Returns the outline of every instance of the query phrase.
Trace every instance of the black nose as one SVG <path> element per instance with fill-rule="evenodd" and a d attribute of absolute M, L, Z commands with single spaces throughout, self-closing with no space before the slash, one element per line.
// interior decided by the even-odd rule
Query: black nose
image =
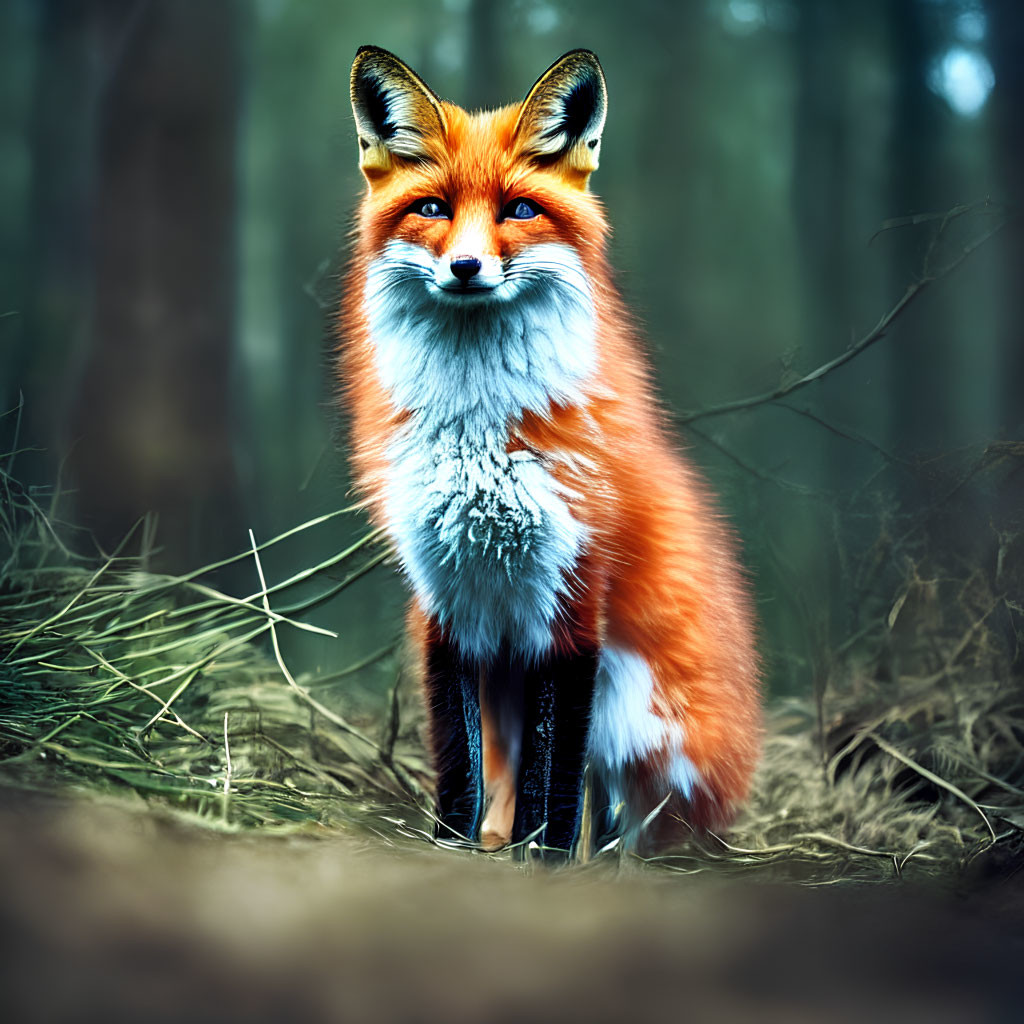
<path fill-rule="evenodd" d="M 450 265 L 451 273 L 463 283 L 467 283 L 482 269 L 482 261 L 474 256 L 460 255 L 452 258 Z"/>

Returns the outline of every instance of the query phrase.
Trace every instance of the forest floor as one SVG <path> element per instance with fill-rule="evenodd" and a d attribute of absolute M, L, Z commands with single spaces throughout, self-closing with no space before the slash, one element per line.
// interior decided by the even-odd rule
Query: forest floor
<path fill-rule="evenodd" d="M 269 698 L 295 695 L 280 679 L 250 692 L 265 709 L 256 728 L 241 709 L 227 716 L 230 744 L 223 752 L 190 736 L 200 755 L 182 769 L 173 741 L 154 731 L 146 749 L 153 778 L 132 765 L 140 744 L 124 743 L 119 761 L 71 716 L 46 722 L 43 743 L 7 744 L 0 770 L 0 992 L 12 1020 L 25 1021 L 586 1021 L 1018 1021 L 1024 992 L 1024 881 L 1015 808 L 986 811 L 998 841 L 987 836 L 979 806 L 929 784 L 873 742 L 859 765 L 824 773 L 796 704 L 772 713 L 765 758 L 750 807 L 730 833 L 650 863 L 607 850 L 586 864 L 557 868 L 433 844 L 419 798 L 398 792 L 380 764 L 354 789 L 361 764 L 344 753 L 345 732 L 319 714 L 297 727 L 300 705 Z M 178 706 L 183 719 L 215 739 L 222 708 L 196 699 Z M 391 756 L 418 776 L 415 717 L 410 715 Z M 878 741 L 905 725 L 870 721 L 865 726 Z M 10 737 L 14 710 L 8 703 L 0 720 Z"/>
<path fill-rule="evenodd" d="M 211 830 L 137 801 L 33 796 L 4 791 L 0 811 L 0 990 L 11 1021 L 612 1021 L 1015 1021 L 1021 1019 L 1024 889 L 1019 879 L 957 889 L 927 884 L 867 884 L 827 888 L 694 877 L 601 862 L 568 870 L 530 870 L 506 861 L 422 846 L 405 848 L 336 828 L 280 836 Z"/>
<path fill-rule="evenodd" d="M 268 586 L 259 555 L 296 531 L 237 556 L 255 560 L 262 590 L 240 599 L 215 590 L 207 568 L 180 577 L 151 573 L 139 558 L 73 556 L 30 495 L 5 477 L 0 493 L 0 764 L 0 1004 L 15 1021 L 511 1021 L 515 1020 L 1018 1021 L 1024 994 L 1024 707 L 1019 679 L 1000 661 L 989 625 L 1007 600 L 976 582 L 957 586 L 956 614 L 933 628 L 934 606 L 911 585 L 877 626 L 887 652 L 904 652 L 897 675 L 848 650 L 812 699 L 777 701 L 770 708 L 764 754 L 748 807 L 726 835 L 704 837 L 649 862 L 607 847 L 587 862 L 557 869 L 432 842 L 430 789 L 416 688 L 399 674 L 388 700 L 373 707 L 352 704 L 352 677 L 395 651 L 381 651 L 327 676 L 292 675 L 278 640 L 282 629 L 311 629 L 308 612 L 388 557 L 374 536 L 278 583 Z"/>

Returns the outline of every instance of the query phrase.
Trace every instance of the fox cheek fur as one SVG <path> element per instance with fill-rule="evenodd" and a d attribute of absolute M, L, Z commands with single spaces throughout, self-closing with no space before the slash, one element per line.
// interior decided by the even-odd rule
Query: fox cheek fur
<path fill-rule="evenodd" d="M 695 472 L 673 447 L 650 382 L 648 366 L 605 262 L 606 222 L 587 182 L 598 165 L 606 107 L 606 83 L 595 55 L 579 49 L 563 56 L 542 75 L 522 103 L 474 115 L 439 99 L 411 69 L 385 50 L 364 46 L 353 63 L 351 95 L 366 185 L 339 323 L 338 375 L 351 417 L 351 454 L 357 482 L 374 519 L 390 536 L 413 594 L 409 627 L 421 664 L 437 779 L 438 835 L 498 848 L 510 842 L 558 859 L 618 837 L 628 848 L 651 848 L 727 822 L 749 790 L 760 742 L 759 674 L 750 601 L 731 537 Z M 584 773 L 589 765 L 593 811 L 581 836 Z"/>

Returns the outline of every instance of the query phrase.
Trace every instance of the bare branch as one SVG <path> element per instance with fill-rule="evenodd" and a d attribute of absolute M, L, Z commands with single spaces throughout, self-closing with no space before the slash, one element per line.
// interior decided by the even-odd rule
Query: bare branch
<path fill-rule="evenodd" d="M 698 428 L 690 427 L 691 432 L 718 451 L 724 456 L 745 472 L 764 482 L 773 484 L 784 490 L 792 491 L 807 497 L 814 497 L 821 498 L 822 494 L 814 489 L 782 478 L 773 476 L 758 469 L 743 460 L 731 450 L 711 436 Z"/>
<path fill-rule="evenodd" d="M 940 269 L 928 272 L 922 279 L 909 285 L 902 297 L 878 322 L 875 327 L 841 354 L 794 381 L 782 384 L 770 391 L 698 410 L 678 413 L 674 418 L 677 424 L 686 425 L 699 420 L 745 410 L 777 401 L 823 378 L 834 370 L 850 361 L 883 338 L 893 323 L 928 286 L 952 273 L 971 255 L 1010 222 L 1008 218 L 1003 220 L 964 247 L 957 257 Z"/>
<path fill-rule="evenodd" d="M 939 222 L 939 235 L 953 221 L 964 215 L 976 212 L 985 211 L 1006 214 L 1006 208 L 1002 205 L 994 202 L 989 198 L 972 203 L 958 205 L 946 211 L 937 211 L 887 219 L 871 237 L 867 244 L 871 246 L 877 237 L 891 230 L 926 223 Z"/>

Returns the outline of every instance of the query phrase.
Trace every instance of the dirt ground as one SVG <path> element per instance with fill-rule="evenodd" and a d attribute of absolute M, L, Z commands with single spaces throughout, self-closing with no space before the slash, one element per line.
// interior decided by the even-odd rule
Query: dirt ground
<path fill-rule="evenodd" d="M 10 1021 L 591 1021 L 1019 1021 L 1024 990 L 1024 879 L 988 883 L 969 894 L 893 885 L 854 888 L 763 885 L 601 865 L 557 871 L 523 868 L 502 860 L 423 847 L 392 847 L 384 840 L 331 832 L 283 837 L 216 833 L 133 804 L 4 794 L 0 795 L 0 992 Z"/>

